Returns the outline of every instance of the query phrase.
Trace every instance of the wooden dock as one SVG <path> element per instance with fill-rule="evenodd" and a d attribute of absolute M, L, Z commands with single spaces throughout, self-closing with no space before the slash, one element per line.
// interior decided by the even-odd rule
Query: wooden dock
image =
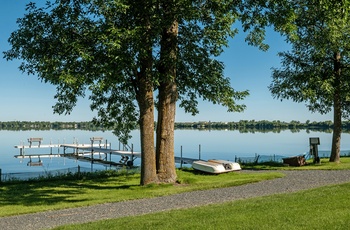
<path fill-rule="evenodd" d="M 182 157 L 183 158 L 179 157 L 175 157 L 175 163 L 186 164 L 192 164 L 194 160 L 195 161 L 198 161 L 199 159 L 190 158 L 186 158 Z"/>
<path fill-rule="evenodd" d="M 88 161 L 92 163 L 97 163 L 109 165 L 125 165 L 132 166 L 134 161 L 138 158 L 142 156 L 140 152 L 110 149 L 110 144 L 102 143 L 103 138 L 99 137 L 90 137 L 91 143 L 89 144 L 79 144 L 75 143 L 71 144 L 42 144 L 43 138 L 28 138 L 29 145 L 24 145 L 24 144 L 13 146 L 20 150 L 20 154 L 14 156 L 17 158 L 29 158 L 30 160 L 33 158 L 40 158 L 65 157 L 77 159 L 77 160 Z M 29 149 L 50 149 L 50 154 L 27 154 L 25 151 Z M 111 155 L 116 155 L 121 156 L 121 160 L 119 162 L 107 161 L 107 155 L 109 154 L 111 160 Z M 53 153 L 53 149 L 57 149 L 57 153 Z M 63 148 L 63 153 L 59 151 Z M 37 144 L 33 144 L 33 142 L 37 142 Z M 98 155 L 98 158 L 94 157 Z M 98 143 L 94 143 L 97 141 Z"/>
<path fill-rule="evenodd" d="M 138 158 L 141 158 L 141 152 L 128 151 L 122 150 L 111 149 L 111 145 L 106 142 L 102 143 L 102 138 L 98 137 L 90 138 L 91 142 L 90 144 L 79 144 L 75 143 L 71 144 L 42 144 L 42 138 L 28 138 L 29 145 L 24 145 L 24 144 L 13 146 L 20 150 L 20 154 L 14 156 L 17 158 L 30 159 L 30 162 L 35 158 L 44 158 L 66 157 L 72 159 L 88 162 L 101 164 L 111 166 L 119 166 L 123 165 L 132 166 L 134 161 Z M 175 163 L 184 164 L 192 164 L 192 162 L 198 160 L 198 159 L 179 157 L 175 157 Z M 25 154 L 27 149 L 50 149 L 50 153 L 40 154 Z M 122 157 L 119 162 L 112 161 L 112 155 L 117 155 Z M 53 153 L 53 149 L 57 149 L 57 153 Z M 33 142 L 38 142 L 38 144 L 33 144 Z M 100 143 L 93 143 L 97 141 Z M 60 151 L 61 148 L 64 151 Z M 109 154 L 109 160 L 107 159 Z"/>
<path fill-rule="evenodd" d="M 68 149 L 72 149 L 73 151 L 77 151 L 81 150 L 90 152 L 94 152 L 111 154 L 115 155 L 126 156 L 141 157 L 141 152 L 126 151 L 120 150 L 116 150 L 99 146 L 98 145 L 90 146 L 86 144 L 77 145 L 73 144 L 63 144 L 59 146 L 64 148 L 64 152 L 68 150 Z"/>

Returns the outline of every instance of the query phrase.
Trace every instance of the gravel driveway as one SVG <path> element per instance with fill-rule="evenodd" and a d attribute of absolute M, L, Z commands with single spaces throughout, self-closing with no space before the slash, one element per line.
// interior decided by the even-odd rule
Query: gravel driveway
<path fill-rule="evenodd" d="M 186 208 L 235 200 L 281 193 L 286 193 L 319 187 L 326 185 L 336 184 L 350 182 L 350 170 L 335 170 L 331 171 L 323 170 L 302 170 L 298 171 L 283 171 L 286 175 L 285 177 L 271 180 L 261 181 L 261 182 L 226 188 L 190 192 L 162 197 L 104 204 L 85 207 L 60 210 L 0 218 L 0 229 L 5 230 L 13 230 L 23 229 L 28 230 L 47 229 L 66 224 L 75 223 L 83 223 L 105 219 L 144 214 L 174 209 Z M 238 173 L 250 173 L 244 170 Z"/>

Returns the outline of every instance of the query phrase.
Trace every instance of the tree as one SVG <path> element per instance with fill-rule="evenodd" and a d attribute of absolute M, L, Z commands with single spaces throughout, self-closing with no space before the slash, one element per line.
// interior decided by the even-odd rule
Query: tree
<path fill-rule="evenodd" d="M 176 73 L 177 51 L 177 42 L 179 25 L 177 11 L 178 13 L 178 3 L 174 1 L 161 1 L 160 6 L 163 10 L 163 14 L 162 21 L 163 25 L 161 29 L 160 48 L 160 60 L 158 66 L 159 76 L 158 93 L 159 91 L 158 113 L 156 151 L 156 166 L 159 180 L 163 182 L 174 182 L 176 178 L 174 155 L 174 137 L 175 115 L 177 96 Z"/>
<path fill-rule="evenodd" d="M 336 1 L 332 0 L 324 1 L 316 1 L 312 0 L 304 1 L 294 0 L 296 1 L 288 1 L 288 8 L 284 4 L 283 9 L 286 14 L 275 14 L 278 16 L 282 26 L 277 26 L 280 32 L 285 35 L 287 40 L 292 46 L 291 51 L 279 53 L 282 59 L 282 68 L 273 70 L 273 80 L 269 88 L 274 97 L 282 99 L 291 99 L 296 102 L 306 102 L 310 111 L 324 114 L 330 112 L 333 108 L 334 120 L 332 147 L 330 159 L 331 162 L 340 162 L 340 142 L 341 136 L 342 118 L 349 118 L 350 106 L 350 79 L 349 70 L 350 64 L 349 60 L 350 56 L 350 29 L 349 25 L 350 21 L 349 15 L 350 5 L 349 1 Z"/>
<path fill-rule="evenodd" d="M 237 105 L 236 101 L 244 98 L 249 93 L 235 91 L 231 86 L 228 78 L 223 75 L 224 64 L 216 59 L 228 42 L 227 38 L 234 35 L 236 31 L 230 28 L 238 16 L 237 1 L 188 1 L 144 0 L 140 1 L 124 0 L 57 0 L 39 8 L 33 2 L 27 5 L 27 14 L 18 20 L 19 29 L 12 33 L 9 40 L 12 48 L 4 54 L 7 60 L 22 59 L 21 70 L 29 74 L 36 74 L 39 79 L 57 86 L 56 103 L 53 108 L 56 113 L 62 114 L 71 112 L 79 97 L 83 97 L 90 93 L 91 108 L 99 113 L 94 122 L 109 128 L 113 127 L 116 135 L 126 142 L 132 129 L 139 125 L 141 136 L 141 184 L 164 182 L 171 183 L 176 180 L 174 160 L 174 127 L 176 102 L 188 112 L 194 114 L 198 113 L 197 106 L 199 98 L 223 105 L 231 112 L 244 110 L 244 105 Z M 157 142 L 154 145 L 154 103 L 158 109 Z"/>
<path fill-rule="evenodd" d="M 141 1 L 132 5 L 125 4 L 121 1 L 117 2 L 97 1 L 57 1 L 53 3 L 47 3 L 45 7 L 39 8 L 33 3 L 27 6 L 28 14 L 18 20 L 19 29 L 11 34 L 9 41 L 12 45 L 12 49 L 4 54 L 7 59 L 19 58 L 24 60 L 20 67 L 21 70 L 31 74 L 37 74 L 39 78 L 57 86 L 56 103 L 53 110 L 59 114 L 71 112 L 79 96 L 85 96 L 86 89 L 90 90 L 91 108 L 98 111 L 98 117 L 93 120 L 107 128 L 113 127 L 116 135 L 126 144 L 130 130 L 135 129 L 138 121 L 141 132 L 141 184 L 145 184 L 157 182 L 154 146 L 154 142 L 153 63 L 153 55 L 154 37 L 150 24 L 151 10 L 146 11 L 148 1 Z M 135 102 L 137 102 L 139 109 L 137 109 Z"/>

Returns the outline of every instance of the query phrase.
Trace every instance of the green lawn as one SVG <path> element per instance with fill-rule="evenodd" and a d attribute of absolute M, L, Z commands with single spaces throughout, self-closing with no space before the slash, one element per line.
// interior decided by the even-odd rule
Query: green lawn
<path fill-rule="evenodd" d="M 267 230 L 294 229 L 348 229 L 350 225 L 350 204 L 349 200 L 350 190 L 350 183 L 340 185 L 330 186 L 289 194 L 267 196 L 213 205 L 204 206 L 181 210 L 177 210 L 151 214 L 140 216 L 101 221 L 78 225 L 63 226 L 55 229 L 89 230 L 102 229 L 192 229 L 242 229 L 246 230 L 251 229 Z"/>
<path fill-rule="evenodd" d="M 181 210 L 177 210 L 141 216 L 102 221 L 87 224 L 61 227 L 57 229 L 121 229 L 149 229 L 297 229 L 347 229 L 350 224 L 350 203 L 348 199 L 350 192 L 350 184 L 343 184 L 289 194 L 255 198 L 220 204 Z M 0 216 L 5 216 L 50 210 L 91 205 L 102 203 L 169 195 L 183 192 L 233 186 L 281 177 L 282 173 L 276 171 L 238 172 L 216 175 L 201 174 L 189 169 L 177 170 L 179 185 L 157 185 L 139 186 L 140 177 L 138 173 L 129 173 L 125 171 L 121 173 L 107 172 L 96 174 L 85 174 L 77 179 L 75 175 L 28 182 L 22 182 L 0 183 Z M 263 164 L 248 167 L 255 169 L 307 170 L 314 169 L 324 169 L 331 170 L 350 169 L 350 158 L 341 158 L 341 164 L 329 163 L 327 159 L 323 159 L 321 164 L 298 167 L 287 167 L 280 165 Z"/>
<path fill-rule="evenodd" d="M 350 157 L 342 157 L 341 159 L 341 163 L 339 163 L 329 162 L 329 158 L 321 158 L 321 162 L 320 164 L 316 164 L 312 163 L 312 160 L 308 160 L 306 165 L 298 167 L 289 166 L 285 166 L 281 163 L 268 162 L 256 164 L 250 164 L 242 165 L 243 169 L 251 169 L 272 170 L 277 170 L 275 169 L 282 170 L 349 170 L 350 168 Z"/>
<path fill-rule="evenodd" d="M 169 185 L 157 185 L 139 186 L 140 174 L 122 172 L 117 174 L 112 172 L 108 172 L 90 175 L 86 175 L 81 178 L 61 176 L 57 179 L 42 180 L 29 182 L 0 183 L 0 216 L 5 216 L 66 208 L 92 205 L 102 203 L 161 196 L 190 191 L 232 186 L 255 182 L 284 176 L 283 174 L 275 172 L 257 173 L 250 173 L 236 172 L 218 175 L 213 175 L 199 174 L 190 169 L 177 171 L 179 183 L 185 186 Z"/>

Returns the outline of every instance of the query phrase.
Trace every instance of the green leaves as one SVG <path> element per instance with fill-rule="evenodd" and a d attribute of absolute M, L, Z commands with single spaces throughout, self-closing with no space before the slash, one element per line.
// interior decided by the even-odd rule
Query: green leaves
<path fill-rule="evenodd" d="M 333 103 L 335 98 L 341 98 L 344 104 L 350 92 L 349 83 L 349 53 L 348 45 L 350 41 L 349 13 L 348 3 L 337 1 L 319 1 L 290 1 L 290 5 L 287 8 L 289 13 L 285 16 L 279 14 L 283 23 L 276 27 L 286 38 L 292 45 L 292 51 L 281 53 L 282 65 L 281 69 L 274 69 L 272 76 L 273 80 L 269 88 L 274 97 L 285 99 L 291 99 L 297 102 L 307 102 L 310 110 L 314 112 L 327 113 L 333 108 Z M 350 107 L 343 106 L 343 116 L 346 117 Z M 335 54 L 340 55 L 337 61 L 335 57 Z"/>
<path fill-rule="evenodd" d="M 233 1 L 210 1 L 197 4 L 193 3 L 194 8 L 202 10 L 186 17 L 187 20 L 185 24 L 180 24 L 178 40 L 179 47 L 177 69 L 177 84 L 179 93 L 180 107 L 184 108 L 186 112 L 190 112 L 193 116 L 198 113 L 197 105 L 200 98 L 227 107 L 229 112 L 240 112 L 244 110 L 245 106 L 236 104 L 236 102 L 243 99 L 248 95 L 247 91 L 240 92 L 234 90 L 230 84 L 229 79 L 223 75 L 224 69 L 223 63 L 215 59 L 223 52 L 223 47 L 228 46 L 228 38 L 233 36 L 239 31 L 236 29 L 232 29 L 232 25 L 238 18 L 237 7 L 237 3 Z"/>
<path fill-rule="evenodd" d="M 248 95 L 247 91 L 235 91 L 230 84 L 229 79 L 223 75 L 224 65 L 216 59 L 223 51 L 223 47 L 228 46 L 228 38 L 234 36 L 238 31 L 231 28 L 239 16 L 237 1 L 175 1 L 170 5 L 165 0 L 160 6 L 158 1 L 149 0 L 145 1 L 113 0 L 106 1 L 98 0 L 70 0 L 62 1 L 56 0 L 39 7 L 34 3 L 27 4 L 27 14 L 18 21 L 18 29 L 12 33 L 9 39 L 12 48 L 3 55 L 8 60 L 19 59 L 24 60 L 19 69 L 29 74 L 37 75 L 39 79 L 57 86 L 56 103 L 53 108 L 55 112 L 62 114 L 71 112 L 79 98 L 88 95 L 92 102 L 91 109 L 98 111 L 98 117 L 94 121 L 108 127 L 115 127 L 115 132 L 126 137 L 128 132 L 134 128 L 139 118 L 139 109 L 137 105 L 137 97 L 142 97 L 140 83 L 141 76 L 148 76 L 144 81 L 151 82 L 154 91 L 162 81 L 159 72 L 161 53 L 160 37 L 164 28 L 168 27 L 172 19 L 167 19 L 165 15 L 172 15 L 180 25 L 176 42 L 176 58 L 171 57 L 177 63 L 166 63 L 163 55 L 162 66 L 176 64 L 176 76 L 171 76 L 177 85 L 179 94 L 180 106 L 185 108 L 185 111 L 194 114 L 198 113 L 197 107 L 199 98 L 227 107 L 229 112 L 242 111 L 246 106 L 235 103 Z M 265 32 L 261 29 L 255 31 L 249 41 L 266 49 L 266 46 L 261 45 Z M 168 5 L 173 7 L 165 10 Z"/>

